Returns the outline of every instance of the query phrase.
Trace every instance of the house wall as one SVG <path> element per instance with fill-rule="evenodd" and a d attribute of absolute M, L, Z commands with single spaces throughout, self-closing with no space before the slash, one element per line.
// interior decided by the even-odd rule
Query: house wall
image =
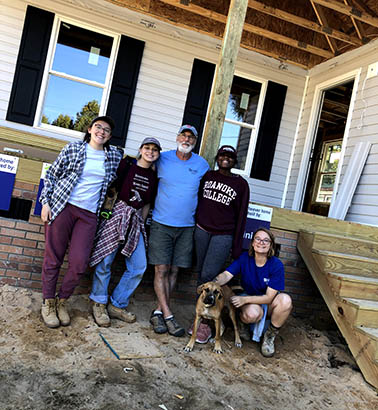
<path fill-rule="evenodd" d="M 28 221 L 16 220 L 0 217 L 0 286 L 4 284 L 28 288 L 41 292 L 42 288 L 41 276 L 44 251 L 44 226 L 40 218 L 34 215 L 34 210 L 38 189 L 38 184 L 16 181 L 13 193 L 14 197 L 31 200 L 33 203 Z M 294 308 L 292 314 L 303 317 L 319 317 L 329 320 L 330 315 L 328 309 L 302 259 L 297 250 L 298 233 L 279 228 L 271 227 L 280 248 L 279 256 L 284 265 L 285 271 L 285 291 L 292 296 Z M 179 274 L 177 286 L 171 297 L 177 302 L 184 303 L 192 303 L 196 298 L 196 290 L 197 276 L 194 269 L 182 269 Z M 153 285 L 153 267 L 149 266 L 135 294 L 137 300 L 155 300 Z M 110 290 L 117 284 L 125 268 L 123 256 L 119 253 L 112 268 L 113 275 Z M 92 270 L 87 270 L 74 294 L 89 294 L 91 288 Z M 67 269 L 67 257 L 62 266 L 58 281 L 58 288 Z"/>
<path fill-rule="evenodd" d="M 93 24 L 97 27 L 140 39 L 146 42 L 126 143 L 126 153 L 135 155 L 142 139 L 147 136 L 154 136 L 160 139 L 164 150 L 175 148 L 175 136 L 181 123 L 194 58 L 216 63 L 219 52 L 219 41 L 163 23 L 155 21 L 155 28 L 147 28 L 139 22 L 147 17 L 99 0 L 63 1 L 42 0 L 33 2 L 14 0 L 1 5 L 0 48 L 0 126 L 67 141 L 73 138 L 36 128 L 5 121 L 27 3 L 75 19 L 78 23 Z M 260 81 L 271 80 L 288 86 L 286 98 L 270 181 L 268 182 L 247 178 L 250 185 L 252 201 L 267 205 L 281 206 L 302 98 L 306 71 L 288 65 L 284 70 L 278 68 L 280 63 L 275 60 L 241 49 L 235 74 Z M 33 200 L 33 205 L 28 222 L 0 217 L 0 284 L 6 283 L 41 290 L 41 272 L 44 246 L 43 227 L 40 218 L 33 215 L 38 188 L 37 183 L 27 182 L 18 173 L 13 196 Z M 285 265 L 287 290 L 293 297 L 296 315 L 309 315 L 327 309 L 296 249 L 297 234 L 287 231 L 276 229 L 277 240 L 281 245 L 281 258 Z M 186 270 L 181 274 L 174 297 L 180 300 L 194 301 L 196 278 L 193 270 Z M 150 267 L 135 295 L 139 298 L 153 298 L 152 271 Z M 77 293 L 88 293 L 90 285 L 90 271 L 77 289 Z M 116 267 L 115 282 L 122 271 L 121 262 Z M 66 262 L 61 269 L 64 275 Z M 39 176 L 40 171 L 36 170 L 35 174 Z"/>
<path fill-rule="evenodd" d="M 308 163 L 308 158 L 303 158 L 303 154 L 307 136 L 311 112 L 314 108 L 313 102 L 316 86 L 322 83 L 331 81 L 352 72 L 361 70 L 356 97 L 351 115 L 350 127 L 345 130 L 348 134 L 345 147 L 345 155 L 343 159 L 338 189 L 342 182 L 356 144 L 361 141 L 368 141 L 372 143 L 371 149 L 345 220 L 378 226 L 378 220 L 378 114 L 378 76 L 366 79 L 368 65 L 377 61 L 378 40 L 374 41 L 358 49 L 335 58 L 312 69 L 309 73 L 309 80 L 306 92 L 303 112 L 301 116 L 299 129 L 285 205 L 286 208 L 292 208 L 296 189 L 301 190 L 302 186 L 298 184 L 301 161 Z"/>
<path fill-rule="evenodd" d="M 181 124 L 194 57 L 216 64 L 219 52 L 219 41 L 206 36 L 170 25 L 100 0 L 86 1 L 87 0 L 69 2 L 44 0 L 27 2 L 22 0 L 15 0 L 2 5 L 1 11 L 0 46 L 0 125 L 19 129 L 69 141 L 73 138 L 44 130 L 13 123 L 5 120 L 25 14 L 27 3 L 76 20 L 80 24 L 90 24 L 120 34 L 124 34 L 145 41 L 145 46 L 126 143 L 126 152 L 131 155 L 135 155 L 142 139 L 147 136 L 156 136 L 161 142 L 164 150 L 175 148 L 175 136 Z M 235 74 L 247 77 L 259 81 L 271 80 L 288 86 L 287 94 L 274 158 L 270 181 L 264 181 L 248 178 L 249 172 L 245 176 L 250 184 L 251 200 L 265 205 L 280 206 L 284 193 L 285 185 L 305 81 L 305 71 L 296 67 L 288 66 L 280 70 L 278 61 L 246 50 L 240 50 Z M 147 19 L 155 24 L 154 28 L 148 28 L 140 21 Z"/>

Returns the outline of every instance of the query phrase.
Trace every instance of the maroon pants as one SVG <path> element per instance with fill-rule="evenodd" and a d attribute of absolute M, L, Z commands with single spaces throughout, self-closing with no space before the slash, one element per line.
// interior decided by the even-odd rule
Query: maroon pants
<path fill-rule="evenodd" d="M 68 245 L 70 243 L 68 258 L 68 269 L 64 277 L 58 296 L 65 299 L 71 296 L 86 270 L 88 263 L 96 231 L 97 221 L 97 216 L 93 213 L 70 204 L 67 204 L 63 210 L 50 225 L 45 224 L 45 251 L 42 272 L 42 283 L 43 299 L 55 298 L 56 292 L 56 287 L 60 268 L 63 262 Z"/>

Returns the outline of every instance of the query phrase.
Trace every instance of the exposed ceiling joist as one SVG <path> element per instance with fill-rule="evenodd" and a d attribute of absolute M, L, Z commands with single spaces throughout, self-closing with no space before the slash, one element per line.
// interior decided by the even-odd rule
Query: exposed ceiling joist
<path fill-rule="evenodd" d="M 245 22 L 244 26 L 244 30 L 251 33 L 282 43 L 309 53 L 317 55 L 328 59 L 335 55 L 331 52 L 306 43 L 262 28 Z M 181 9 L 184 9 L 193 13 L 222 23 L 226 23 L 227 19 L 225 15 L 215 12 L 194 4 L 185 2 L 183 4 L 182 0 L 160 0 L 164 3 L 169 4 Z"/>
<path fill-rule="evenodd" d="M 362 12 L 356 8 L 348 5 L 343 4 L 335 0 L 313 0 L 314 2 L 323 6 L 339 12 L 348 16 L 351 17 L 375 27 L 378 27 L 378 18 L 370 15 L 365 12 Z"/>
<path fill-rule="evenodd" d="M 329 26 L 325 14 L 324 14 L 322 9 L 315 4 L 312 0 L 310 0 L 310 2 L 313 8 L 319 22 L 322 26 L 326 26 L 327 27 Z M 333 53 L 335 53 L 337 49 L 336 43 L 334 39 L 327 35 L 325 35 L 327 41 Z"/>
<path fill-rule="evenodd" d="M 378 0 L 311 0 L 295 2 L 291 0 L 248 0 L 248 9 L 240 47 L 280 60 L 285 63 L 292 64 L 308 69 L 347 51 L 355 49 L 378 37 Z M 228 9 L 231 0 L 104 0 L 120 7 L 124 7 L 162 21 L 174 26 L 197 32 L 221 40 L 227 19 Z"/>
<path fill-rule="evenodd" d="M 342 41 L 352 44 L 357 45 L 363 45 L 362 41 L 358 38 L 354 36 L 350 36 L 342 32 L 329 27 L 328 25 L 320 25 L 315 22 L 306 19 L 276 8 L 270 7 L 265 5 L 260 2 L 253 0 L 249 0 L 248 8 L 254 9 L 258 11 L 291 23 L 299 26 Z"/>

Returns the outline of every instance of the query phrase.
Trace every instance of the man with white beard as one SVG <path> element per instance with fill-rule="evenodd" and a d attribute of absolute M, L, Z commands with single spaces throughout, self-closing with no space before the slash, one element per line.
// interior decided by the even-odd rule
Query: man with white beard
<path fill-rule="evenodd" d="M 201 178 L 209 169 L 208 163 L 200 156 L 192 152 L 196 144 L 198 134 L 196 128 L 190 125 L 183 125 L 180 129 L 176 139 L 177 149 L 161 153 L 160 157 L 157 163 L 158 179 L 158 191 L 152 216 L 148 254 L 148 262 L 155 266 L 154 288 L 158 303 L 156 309 L 152 311 L 150 321 L 156 333 L 168 333 L 177 337 L 184 336 L 185 330 L 177 322 L 170 308 L 170 295 L 175 286 L 179 268 L 188 268 L 192 266 L 192 258 L 193 236 L 198 195 L 198 190 Z"/>

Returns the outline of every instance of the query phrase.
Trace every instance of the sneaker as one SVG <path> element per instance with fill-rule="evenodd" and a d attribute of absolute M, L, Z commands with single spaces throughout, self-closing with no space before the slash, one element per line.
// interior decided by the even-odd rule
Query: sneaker
<path fill-rule="evenodd" d="M 180 337 L 184 335 L 186 333 L 185 332 L 184 328 L 179 325 L 174 317 L 172 317 L 168 319 L 164 319 L 168 330 L 168 333 L 176 337 Z"/>
<path fill-rule="evenodd" d="M 69 314 L 67 310 L 67 306 L 66 305 L 67 299 L 56 298 L 56 307 L 57 315 L 60 321 L 60 324 L 64 326 L 68 326 L 70 323 L 70 318 Z"/>
<path fill-rule="evenodd" d="M 94 302 L 92 307 L 92 311 L 94 319 L 97 325 L 101 327 L 108 327 L 112 324 L 111 323 L 108 313 L 106 309 L 106 305 Z"/>
<path fill-rule="evenodd" d="M 275 339 L 278 334 L 279 330 L 275 329 L 270 326 L 265 333 L 264 336 L 261 348 L 261 352 L 264 357 L 271 357 L 274 355 L 275 351 L 275 347 L 274 343 Z"/>
<path fill-rule="evenodd" d="M 212 335 L 210 326 L 205 323 L 200 323 L 199 327 L 197 331 L 196 340 L 197 343 L 203 344 L 207 343 L 210 339 Z M 193 332 L 193 328 L 194 324 L 192 324 L 188 330 L 187 333 L 191 336 Z"/>
<path fill-rule="evenodd" d="M 52 299 L 44 299 L 41 310 L 41 314 L 44 322 L 47 327 L 52 328 L 56 328 L 60 326 L 60 322 L 57 316 L 56 311 L 56 302 L 55 298 L 50 298 Z"/>
<path fill-rule="evenodd" d="M 109 302 L 108 309 L 108 313 L 111 318 L 115 318 L 123 321 L 129 323 L 134 323 L 136 320 L 136 315 L 132 313 L 127 311 L 126 308 L 119 308 L 110 303 Z"/>
<path fill-rule="evenodd" d="M 164 320 L 163 315 L 162 313 L 154 313 L 154 311 L 152 311 L 150 319 L 150 323 L 152 324 L 154 332 L 160 334 L 166 333 L 168 330 L 167 326 Z"/>

